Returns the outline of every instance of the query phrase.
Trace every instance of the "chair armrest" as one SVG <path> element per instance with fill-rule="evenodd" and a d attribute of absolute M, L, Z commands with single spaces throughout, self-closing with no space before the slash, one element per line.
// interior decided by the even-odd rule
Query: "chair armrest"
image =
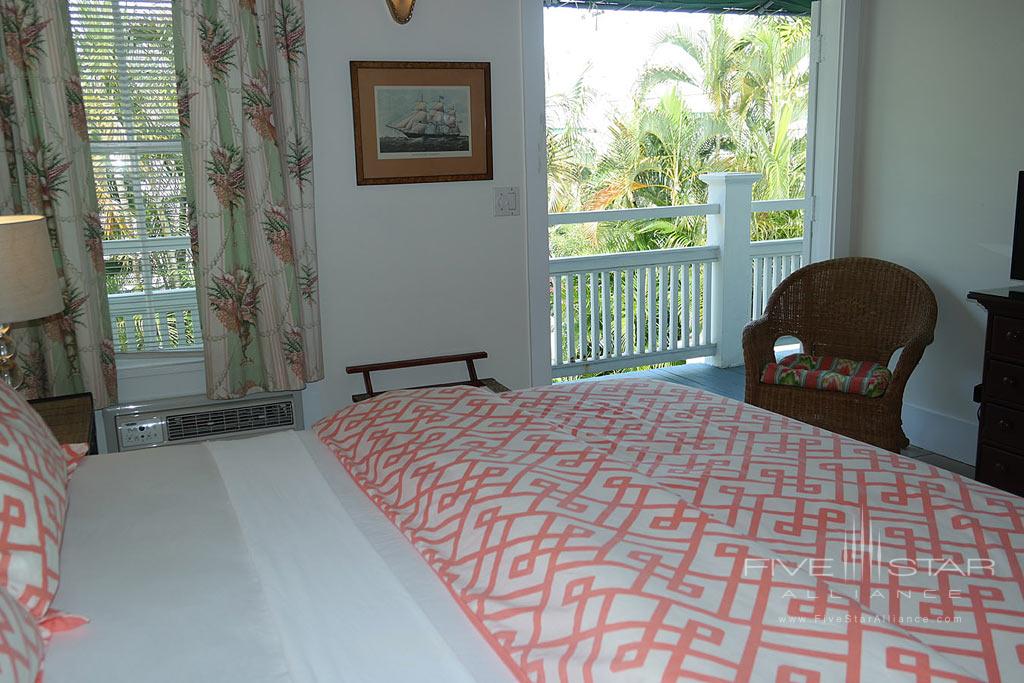
<path fill-rule="evenodd" d="M 892 382 L 887 393 L 902 397 L 903 391 L 911 375 L 923 356 L 924 350 L 933 340 L 933 334 L 922 334 L 912 339 L 904 346 L 892 375 Z"/>
<path fill-rule="evenodd" d="M 755 375 L 759 377 L 764 365 L 775 361 L 774 345 L 777 339 L 783 335 L 778 326 L 773 320 L 767 317 L 763 317 L 748 324 L 744 328 L 742 336 L 742 343 L 746 373 Z"/>

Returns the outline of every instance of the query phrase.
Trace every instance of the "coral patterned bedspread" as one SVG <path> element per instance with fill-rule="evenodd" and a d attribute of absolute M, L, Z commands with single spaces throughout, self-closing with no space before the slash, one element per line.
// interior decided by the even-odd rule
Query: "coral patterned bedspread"
<path fill-rule="evenodd" d="M 464 387 L 396 392 L 345 409 L 315 426 L 323 443 L 333 450 L 357 483 L 418 549 L 487 641 L 523 681 L 1020 681 L 1024 665 L 1024 500 L 955 475 L 710 393 L 659 382 L 620 380 L 570 384 L 497 395 Z"/>

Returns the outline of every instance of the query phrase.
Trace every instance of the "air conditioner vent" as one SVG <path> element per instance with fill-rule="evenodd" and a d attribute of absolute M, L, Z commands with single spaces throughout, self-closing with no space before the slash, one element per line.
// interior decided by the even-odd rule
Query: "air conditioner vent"
<path fill-rule="evenodd" d="M 156 400 L 152 402 L 111 407 L 104 409 L 105 434 L 109 445 L 121 451 L 226 438 L 254 436 L 263 433 L 304 428 L 301 398 L 297 392 L 281 392 L 272 394 L 259 394 L 241 399 L 212 401 L 203 396 L 190 396 Z"/>
<path fill-rule="evenodd" d="M 221 409 L 214 409 L 166 416 L 167 442 L 207 438 L 223 434 L 291 427 L 296 423 L 291 400 L 265 404 L 247 405 Z"/>

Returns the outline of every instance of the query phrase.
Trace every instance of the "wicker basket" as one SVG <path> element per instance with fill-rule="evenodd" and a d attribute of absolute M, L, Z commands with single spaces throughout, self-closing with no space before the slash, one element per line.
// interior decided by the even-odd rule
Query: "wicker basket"
<path fill-rule="evenodd" d="M 770 297 L 763 316 L 744 328 L 743 344 L 746 372 L 745 399 L 748 403 L 897 453 L 910 444 L 902 429 L 902 405 L 905 385 L 927 346 L 932 342 L 937 314 L 936 298 L 926 283 L 912 271 L 890 262 L 867 258 L 843 258 L 812 264 L 797 271 L 783 281 Z M 881 398 L 868 398 L 860 395 L 762 383 L 759 378 L 765 365 L 775 361 L 774 348 L 777 339 L 790 335 L 801 341 L 805 353 L 888 364 L 897 350 L 902 349 L 889 388 Z"/>

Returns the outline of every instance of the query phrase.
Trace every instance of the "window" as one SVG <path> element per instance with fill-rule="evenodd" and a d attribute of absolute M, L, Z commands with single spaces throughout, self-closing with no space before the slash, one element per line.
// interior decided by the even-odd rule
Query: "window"
<path fill-rule="evenodd" d="M 70 15 L 82 85 L 69 84 L 69 98 L 79 97 L 84 110 L 78 125 L 87 126 L 100 211 L 99 229 L 103 235 L 106 277 L 115 348 L 119 353 L 197 350 L 202 346 L 187 219 L 183 150 L 178 118 L 171 7 L 173 0 L 69 0 Z"/>

